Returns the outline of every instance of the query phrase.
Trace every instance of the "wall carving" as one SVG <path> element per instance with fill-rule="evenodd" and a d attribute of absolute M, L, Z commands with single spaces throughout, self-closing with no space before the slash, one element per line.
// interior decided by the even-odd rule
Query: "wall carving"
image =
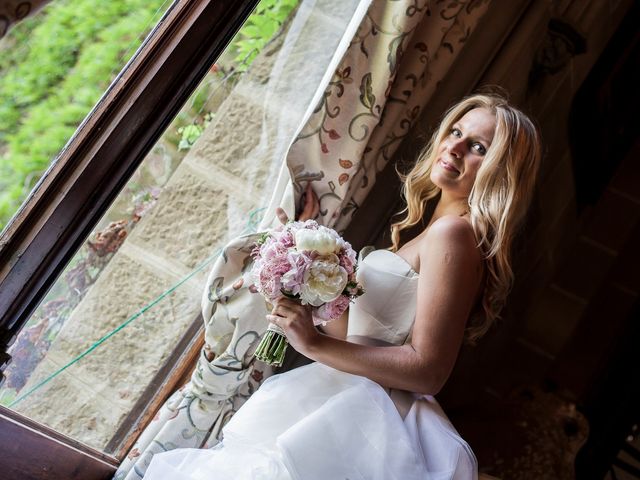
<path fill-rule="evenodd" d="M 48 0 L 34 0 L 28 1 L 6 0 L 0 3 L 0 39 L 4 37 L 6 34 L 14 25 L 28 16 L 33 14 L 40 10 L 45 5 L 50 1 Z"/>
<path fill-rule="evenodd" d="M 529 80 L 529 90 L 537 90 L 541 79 L 545 76 L 549 75 L 553 75 L 559 72 L 567 66 L 572 58 L 586 52 L 586 38 L 577 31 L 571 23 L 559 18 L 552 18 L 549 22 L 546 34 L 542 44 L 534 56 L 533 63 L 530 73 Z"/>

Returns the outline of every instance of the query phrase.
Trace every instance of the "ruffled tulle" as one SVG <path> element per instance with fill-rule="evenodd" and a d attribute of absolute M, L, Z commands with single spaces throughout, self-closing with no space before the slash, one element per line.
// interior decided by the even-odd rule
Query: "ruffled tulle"
<path fill-rule="evenodd" d="M 236 414 L 225 428 L 223 442 L 210 450 L 180 449 L 155 455 L 144 480 L 216 480 L 220 479 L 249 480 L 325 480 L 329 479 L 374 480 L 476 479 L 476 460 L 468 446 L 457 433 L 433 398 L 414 396 L 405 417 L 401 416 L 387 391 L 371 380 L 339 371 L 318 363 L 314 363 L 268 379 Z"/>

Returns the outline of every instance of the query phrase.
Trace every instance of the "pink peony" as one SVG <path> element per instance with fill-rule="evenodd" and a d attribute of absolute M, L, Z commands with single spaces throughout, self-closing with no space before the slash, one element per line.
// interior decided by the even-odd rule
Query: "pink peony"
<path fill-rule="evenodd" d="M 350 301 L 349 297 L 340 294 L 336 299 L 321 306 L 314 312 L 314 323 L 315 325 L 338 318 L 345 312 L 349 305 Z"/>
<path fill-rule="evenodd" d="M 351 245 L 346 241 L 346 248 L 339 254 L 340 264 L 347 272 L 351 276 L 355 271 L 357 260 L 355 251 L 351 247 Z"/>
<path fill-rule="evenodd" d="M 273 255 L 268 262 L 264 259 L 257 261 L 253 271 L 257 273 L 257 280 L 258 290 L 271 300 L 281 296 L 281 276 L 290 270 L 291 266 L 286 255 Z"/>
<path fill-rule="evenodd" d="M 274 238 L 283 246 L 287 248 L 295 246 L 294 233 L 288 228 L 282 231 L 273 233 Z"/>
<path fill-rule="evenodd" d="M 283 274 L 281 280 L 283 289 L 287 292 L 293 295 L 299 295 L 304 281 L 304 276 L 312 262 L 313 258 L 305 252 L 299 252 L 292 249 L 288 252 L 287 258 L 291 268 L 289 271 Z"/>
<path fill-rule="evenodd" d="M 288 248 L 274 239 L 269 240 L 264 244 L 260 250 L 260 259 L 262 263 L 266 263 L 277 262 L 282 259 L 286 259 L 288 252 Z"/>

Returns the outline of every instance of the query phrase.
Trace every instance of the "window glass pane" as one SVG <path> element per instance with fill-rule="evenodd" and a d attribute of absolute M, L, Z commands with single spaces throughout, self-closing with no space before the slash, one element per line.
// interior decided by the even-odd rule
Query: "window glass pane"
<path fill-rule="evenodd" d="M 110 0 L 99 5 L 93 0 L 57 0 L 52 2 L 32 18 L 21 21 L 0 41 L 0 231 L 4 227 L 60 150 L 118 73 L 140 45 L 147 34 L 171 4 L 171 0 Z"/>
<path fill-rule="evenodd" d="M 238 234 L 255 229 L 288 149 L 304 119 L 322 93 L 318 88 L 357 3 L 329 0 L 263 0 L 138 169 L 22 331 L 11 350 L 13 362 L 6 370 L 7 380 L 0 391 L 0 403 L 83 442 L 109 453 L 119 450 L 114 437 L 141 398 L 158 390 L 151 382 L 164 363 L 173 361 L 177 343 L 198 319 L 202 289 L 209 268 L 227 239 Z"/>

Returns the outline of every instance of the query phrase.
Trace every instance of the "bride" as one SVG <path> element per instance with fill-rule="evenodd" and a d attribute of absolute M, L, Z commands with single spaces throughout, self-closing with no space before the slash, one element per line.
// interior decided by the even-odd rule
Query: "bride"
<path fill-rule="evenodd" d="M 392 247 L 360 256 L 358 276 L 366 291 L 342 318 L 331 322 L 319 332 L 313 325 L 310 308 L 282 296 L 266 319 L 284 330 L 292 347 L 316 362 L 269 378 L 224 427 L 222 442 L 210 450 L 179 449 L 155 455 L 144 478 L 149 480 L 242 479 L 354 480 L 359 479 L 477 479 L 477 464 L 471 449 L 455 430 L 434 398 L 449 377 L 463 339 L 474 341 L 484 334 L 498 315 L 513 279 L 509 251 L 517 227 L 523 218 L 531 198 L 540 158 L 539 136 L 532 122 L 500 96 L 479 94 L 464 99 L 449 110 L 411 171 L 404 178 L 403 193 L 407 203 L 402 220 L 391 226 Z M 435 209 L 423 232 L 402 246 L 400 232 L 421 222 L 428 202 L 435 201 Z M 317 198 L 309 191 L 302 220 L 317 215 Z M 280 220 L 288 220 L 280 209 Z"/>

